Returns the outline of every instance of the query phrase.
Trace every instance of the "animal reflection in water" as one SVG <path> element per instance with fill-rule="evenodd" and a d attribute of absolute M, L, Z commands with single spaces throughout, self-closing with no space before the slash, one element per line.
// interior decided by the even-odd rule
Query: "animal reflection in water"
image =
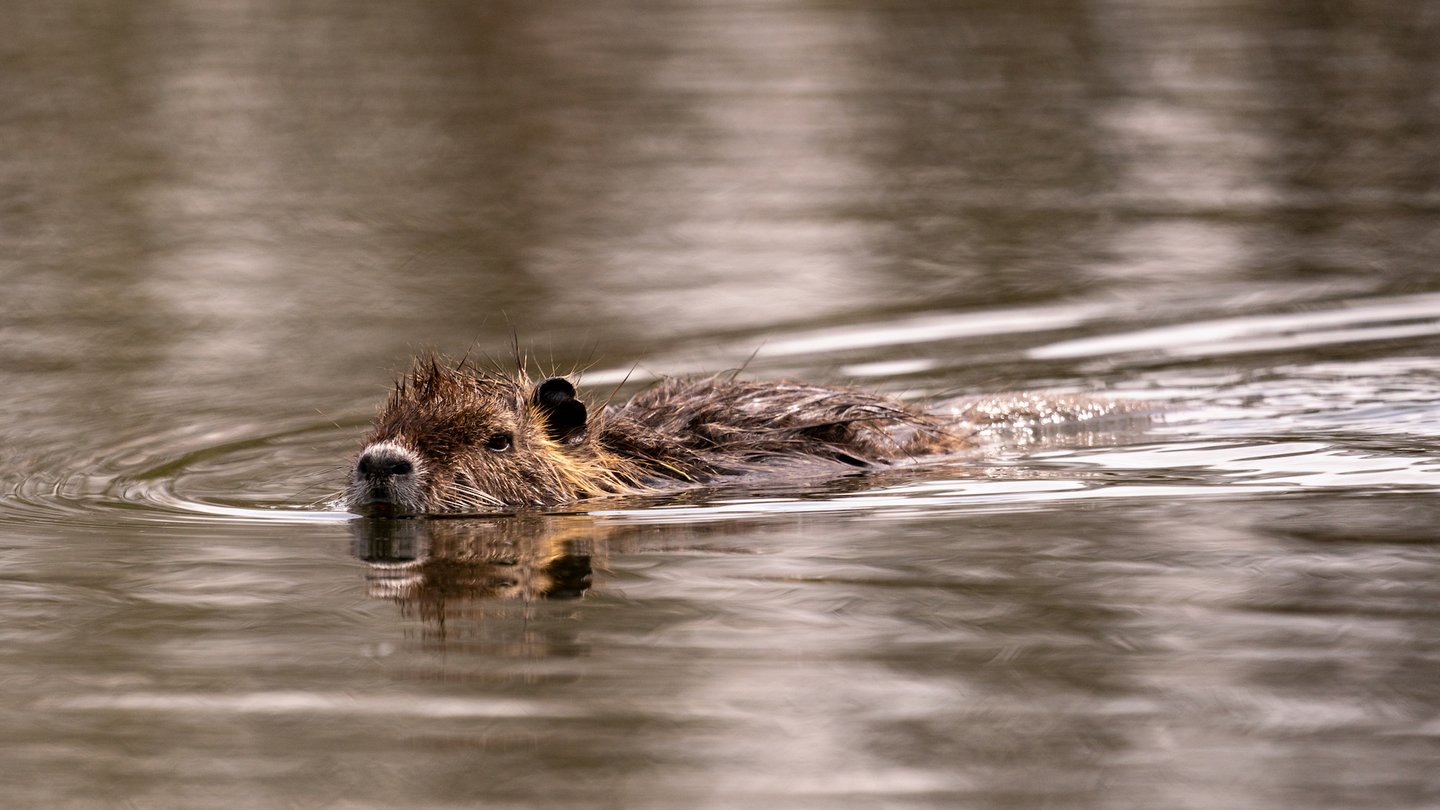
<path fill-rule="evenodd" d="M 415 603 L 442 603 L 449 597 L 468 599 L 514 599 L 525 600 L 577 598 L 590 587 L 589 533 L 578 529 L 567 532 L 545 526 L 545 520 L 505 516 L 491 519 L 357 521 L 353 524 L 356 556 L 370 565 L 370 595 Z"/>
<path fill-rule="evenodd" d="M 592 586 L 593 564 L 610 552 L 634 549 L 650 530 L 640 527 L 611 527 L 584 516 L 522 515 L 471 518 L 392 520 L 358 520 L 351 523 L 355 556 L 366 563 L 369 596 L 396 602 L 404 615 L 420 619 L 430 640 L 443 644 L 457 640 L 456 622 L 469 626 L 486 620 L 512 618 L 549 602 L 550 611 L 585 594 Z"/>

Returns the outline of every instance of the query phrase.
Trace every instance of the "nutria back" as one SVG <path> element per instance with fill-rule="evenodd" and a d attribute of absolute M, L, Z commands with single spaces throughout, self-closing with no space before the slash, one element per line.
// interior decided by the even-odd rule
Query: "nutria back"
<path fill-rule="evenodd" d="M 392 391 L 357 457 L 342 502 L 348 510 L 366 514 L 422 514 L 552 506 L 602 494 L 644 491 L 755 471 L 785 459 L 843 468 L 866 467 L 908 458 L 956 452 L 970 446 L 971 429 L 959 421 L 933 415 L 901 401 L 854 389 L 793 383 L 739 380 L 733 375 L 662 381 L 621 405 L 591 407 L 579 397 L 573 383 L 562 377 L 533 380 L 522 371 L 510 373 L 432 358 L 421 358 Z"/>

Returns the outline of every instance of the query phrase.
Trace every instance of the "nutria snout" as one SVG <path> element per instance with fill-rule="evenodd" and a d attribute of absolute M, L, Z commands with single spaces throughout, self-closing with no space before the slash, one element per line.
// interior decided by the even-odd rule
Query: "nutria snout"
<path fill-rule="evenodd" d="M 424 462 L 418 453 L 392 441 L 379 441 L 370 444 L 362 451 L 355 462 L 350 488 L 347 492 L 347 504 L 356 510 L 374 512 L 395 511 L 406 514 L 416 514 L 426 511 L 424 491 L 421 485 Z"/>
<path fill-rule="evenodd" d="M 552 506 L 602 494 L 636 492 L 750 472 L 784 460 L 833 466 L 837 470 L 875 465 L 903 458 L 959 451 L 969 445 L 969 428 L 899 401 L 857 390 L 792 383 L 744 381 L 731 376 L 664 380 L 619 406 L 588 408 L 570 381 L 560 376 L 533 382 L 523 371 L 508 373 L 429 358 L 421 359 L 391 393 L 355 461 L 341 504 L 348 510 L 370 515 L 406 515 Z"/>

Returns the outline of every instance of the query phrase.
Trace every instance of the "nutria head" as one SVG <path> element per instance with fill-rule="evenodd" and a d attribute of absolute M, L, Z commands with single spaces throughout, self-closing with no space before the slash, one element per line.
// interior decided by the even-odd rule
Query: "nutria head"
<path fill-rule="evenodd" d="M 342 502 L 349 511 L 370 515 L 411 515 L 550 505 L 576 498 L 576 458 L 586 456 L 586 409 L 569 381 L 559 376 L 534 383 L 522 372 L 507 374 L 479 369 L 468 363 L 446 364 L 435 358 L 420 359 L 408 375 L 399 382 L 377 417 L 355 461 Z"/>

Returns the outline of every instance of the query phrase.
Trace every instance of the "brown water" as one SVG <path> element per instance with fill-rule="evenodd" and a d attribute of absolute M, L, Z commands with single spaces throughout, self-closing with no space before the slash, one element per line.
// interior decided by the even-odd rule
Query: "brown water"
<path fill-rule="evenodd" d="M 1440 274 L 1440 3 L 1426 2 L 623 3 L 176 2 L 58 2 L 9 8 L 0 59 L 0 780 L 5 807 L 1424 808 L 1440 806 Z M 705 489 L 670 498 L 600 501 L 555 514 L 432 521 L 360 521 L 326 509 L 372 409 L 414 350 L 508 354 L 512 330 L 544 366 L 584 368 L 593 391 L 750 362 L 751 375 L 851 382 L 916 398 L 1015 390 L 1105 392 L 1167 403 L 1165 420 L 1038 437 L 938 469 Z"/>

